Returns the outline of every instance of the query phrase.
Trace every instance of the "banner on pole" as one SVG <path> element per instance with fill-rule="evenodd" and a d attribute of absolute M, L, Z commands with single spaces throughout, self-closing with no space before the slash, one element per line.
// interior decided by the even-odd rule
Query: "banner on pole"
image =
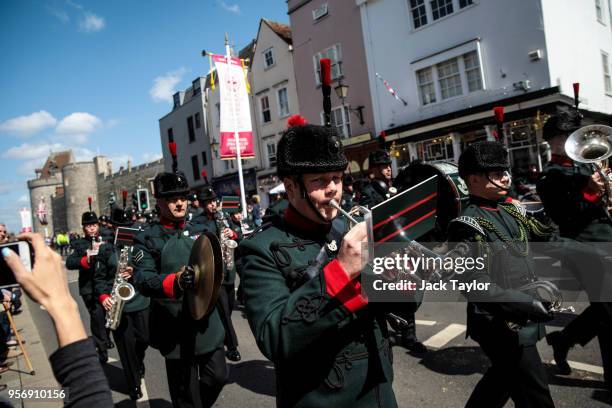
<path fill-rule="evenodd" d="M 254 158 L 254 146 L 249 101 L 245 76 L 240 58 L 231 58 L 231 63 L 228 68 L 226 56 L 218 55 L 212 55 L 218 77 L 218 85 L 220 89 L 220 158 L 227 160 L 236 158 L 236 148 L 234 132 L 238 132 L 241 159 Z"/>

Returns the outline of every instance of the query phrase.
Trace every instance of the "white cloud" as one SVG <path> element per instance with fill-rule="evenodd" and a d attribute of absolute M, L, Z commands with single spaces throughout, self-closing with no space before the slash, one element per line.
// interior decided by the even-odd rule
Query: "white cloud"
<path fill-rule="evenodd" d="M 48 12 L 53 16 L 57 18 L 60 22 L 64 24 L 68 23 L 70 19 L 68 15 L 65 11 L 56 9 L 49 7 L 47 7 Z"/>
<path fill-rule="evenodd" d="M 225 1 L 222 0 L 218 2 L 220 4 L 222 8 L 229 12 L 236 14 L 240 14 L 241 12 L 239 5 L 237 4 L 230 5 L 225 2 Z"/>
<path fill-rule="evenodd" d="M 112 161 L 113 170 L 118 171 L 120 167 L 124 167 L 124 169 L 127 169 L 127 163 L 129 159 L 132 163 L 132 165 L 134 165 L 134 161 L 132 156 L 130 155 L 125 154 L 121 155 L 113 156 L 109 157 L 109 160 Z"/>
<path fill-rule="evenodd" d="M 94 32 L 102 30 L 105 26 L 105 19 L 90 12 L 85 12 L 82 18 L 79 22 L 79 27 L 80 31 L 89 33 Z"/>
<path fill-rule="evenodd" d="M 59 143 L 41 142 L 32 144 L 26 143 L 13 147 L 2 153 L 3 158 L 22 160 L 43 159 L 52 151 L 57 151 L 61 150 L 63 146 Z"/>
<path fill-rule="evenodd" d="M 77 162 L 82 161 L 91 161 L 96 154 L 92 151 L 86 148 L 80 147 L 74 147 L 70 149 L 72 150 L 74 155 Z"/>
<path fill-rule="evenodd" d="M 56 128 L 56 133 L 62 135 L 77 135 L 88 134 L 98 129 L 102 126 L 102 121 L 95 116 L 85 112 L 75 112 L 63 118 L 58 124 Z"/>
<path fill-rule="evenodd" d="M 142 156 L 142 161 L 146 163 L 158 160 L 162 158 L 164 156 L 160 153 L 143 153 Z"/>
<path fill-rule="evenodd" d="M 182 79 L 183 75 L 187 72 L 185 68 L 181 68 L 157 77 L 153 81 L 153 85 L 150 91 L 151 98 L 156 102 L 172 102 L 172 97 L 175 92 L 175 88 Z"/>
<path fill-rule="evenodd" d="M 43 110 L 42 111 L 36 112 L 30 114 L 9 119 L 4 122 L 0 123 L 0 132 L 15 134 L 19 136 L 26 137 L 39 132 L 47 128 L 54 126 L 58 121 L 51 114 Z"/>
<path fill-rule="evenodd" d="M 23 194 L 17 199 L 17 203 L 22 204 L 29 204 L 29 202 L 30 200 L 28 195 L 27 194 Z"/>
<path fill-rule="evenodd" d="M 35 172 L 36 169 L 41 168 L 44 164 L 46 158 L 36 158 L 34 159 L 26 160 L 20 164 L 17 168 L 17 174 L 31 179 L 35 178 L 36 173 Z"/>

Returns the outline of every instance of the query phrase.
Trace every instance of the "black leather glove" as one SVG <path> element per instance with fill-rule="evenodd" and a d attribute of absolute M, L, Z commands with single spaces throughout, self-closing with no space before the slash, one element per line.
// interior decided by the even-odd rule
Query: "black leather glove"
<path fill-rule="evenodd" d="M 179 286 L 182 290 L 193 289 L 195 286 L 195 274 L 193 268 L 190 266 L 186 266 L 183 271 L 179 274 L 178 278 L 178 282 Z"/>
<path fill-rule="evenodd" d="M 553 312 L 549 310 L 550 306 L 547 302 L 543 303 L 543 302 L 537 300 L 533 300 L 530 306 L 529 316 L 529 320 L 536 322 L 545 322 L 553 320 L 554 316 Z"/>

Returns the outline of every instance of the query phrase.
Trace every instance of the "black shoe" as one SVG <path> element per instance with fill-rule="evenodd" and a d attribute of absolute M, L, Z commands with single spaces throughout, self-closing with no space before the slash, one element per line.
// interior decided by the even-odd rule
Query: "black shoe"
<path fill-rule="evenodd" d="M 143 397 L 143 396 L 140 385 L 137 387 L 136 387 L 131 391 L 129 395 L 131 400 L 136 401 Z"/>
<path fill-rule="evenodd" d="M 107 350 L 113 349 L 115 346 L 113 342 L 111 341 L 110 341 L 106 343 L 106 346 Z"/>
<path fill-rule="evenodd" d="M 100 363 L 105 364 L 108 362 L 108 353 L 105 351 L 101 352 L 98 352 L 98 356 Z"/>
<path fill-rule="evenodd" d="M 552 346 L 554 359 L 558 369 L 559 373 L 563 375 L 569 375 L 572 371 L 567 361 L 567 357 L 570 347 L 567 343 L 562 332 L 558 331 L 550 333 L 546 336 L 546 340 L 549 345 Z"/>
<path fill-rule="evenodd" d="M 402 340 L 402 345 L 407 349 L 417 354 L 424 354 L 428 352 L 428 349 L 424 344 L 417 340 Z"/>
<path fill-rule="evenodd" d="M 226 358 L 231 361 L 236 362 L 237 362 L 241 360 L 241 356 L 238 350 L 237 349 L 235 350 L 228 350 L 226 353 Z"/>

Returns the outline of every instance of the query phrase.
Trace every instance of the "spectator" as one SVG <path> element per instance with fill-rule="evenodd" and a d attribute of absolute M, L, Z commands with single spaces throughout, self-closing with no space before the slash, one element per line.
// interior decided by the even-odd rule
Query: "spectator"
<path fill-rule="evenodd" d="M 262 222 L 261 214 L 260 197 L 257 195 L 253 195 L 251 200 L 252 202 L 252 210 L 253 222 L 257 228 L 260 226 Z"/>
<path fill-rule="evenodd" d="M 94 408 L 101 407 L 113 407 L 110 389 L 99 361 L 92 340 L 87 338 L 84 326 L 80 318 L 77 304 L 70 294 L 61 258 L 46 246 L 41 235 L 29 233 L 19 235 L 18 239 L 30 241 L 34 250 L 35 257 L 32 272 L 26 270 L 15 253 L 6 247 L 2 249 L 2 255 L 14 274 L 17 281 L 32 300 L 42 305 L 49 314 L 54 323 L 60 348 L 49 357 L 56 378 L 62 387 L 69 390 L 64 407 Z"/>
<path fill-rule="evenodd" d="M 0 223 L 0 244 L 3 244 L 8 242 L 9 241 L 8 237 L 8 233 L 6 225 L 4 223 Z"/>

